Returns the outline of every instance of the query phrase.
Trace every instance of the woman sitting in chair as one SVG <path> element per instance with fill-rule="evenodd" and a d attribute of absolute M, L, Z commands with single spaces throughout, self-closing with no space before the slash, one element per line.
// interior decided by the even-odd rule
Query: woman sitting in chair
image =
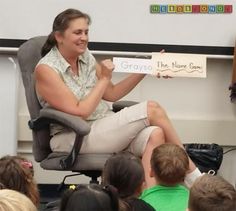
<path fill-rule="evenodd" d="M 113 102 L 119 100 L 130 92 L 145 76 L 144 74 L 131 74 L 117 84 L 113 84 L 111 81 L 114 65 L 111 60 L 107 59 L 102 61 L 98 64 L 95 59 L 87 48 L 89 31 L 90 17 L 86 14 L 75 9 L 67 9 L 56 16 L 53 25 L 53 29 L 48 38 L 42 50 L 42 58 L 38 64 L 35 71 L 36 85 L 37 94 L 42 107 L 50 106 L 56 109 L 73 115 L 77 115 L 89 122 L 91 125 L 91 132 L 84 138 L 80 153 L 111 153 L 126 150 L 130 151 L 136 155 L 141 157 L 145 172 L 145 178 L 148 187 L 152 186 L 156 182 L 149 177 L 150 159 L 153 148 L 167 142 L 177 144 L 182 146 L 181 142 L 168 117 L 165 111 L 157 102 L 151 101 L 147 101 L 124 109 L 119 112 L 115 113 L 109 110 L 109 107 L 104 100 Z M 52 140 L 50 141 L 52 151 L 70 151 L 76 134 L 66 128 L 59 127 L 54 125 L 51 129 Z M 190 181 L 194 180 L 200 173 L 193 163 L 190 161 L 189 176 Z"/>

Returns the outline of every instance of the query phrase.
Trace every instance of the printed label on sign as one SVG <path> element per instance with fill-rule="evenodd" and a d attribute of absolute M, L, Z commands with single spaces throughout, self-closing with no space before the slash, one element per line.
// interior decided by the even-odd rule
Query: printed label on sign
<path fill-rule="evenodd" d="M 136 73 L 151 74 L 153 73 L 153 69 L 152 64 L 150 59 L 144 59 L 132 58 L 114 57 L 113 60 L 113 62 L 115 66 L 114 72 L 119 72 Z"/>
<path fill-rule="evenodd" d="M 188 54 L 166 53 L 153 53 L 152 55 L 152 59 L 151 59 L 154 75 L 166 76 L 166 75 L 174 77 L 196 77 L 205 78 L 206 76 L 206 56 L 204 55 L 192 54 Z"/>

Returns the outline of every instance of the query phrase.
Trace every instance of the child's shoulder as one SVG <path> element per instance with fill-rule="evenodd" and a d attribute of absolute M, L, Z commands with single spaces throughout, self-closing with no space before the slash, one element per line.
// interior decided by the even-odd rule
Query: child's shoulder
<path fill-rule="evenodd" d="M 184 185 L 178 184 L 179 185 L 172 186 L 156 185 L 150 188 L 144 190 L 141 195 L 140 198 L 142 199 L 149 195 L 153 195 L 168 191 L 169 192 L 178 192 L 180 191 L 188 193 L 189 191 Z"/>

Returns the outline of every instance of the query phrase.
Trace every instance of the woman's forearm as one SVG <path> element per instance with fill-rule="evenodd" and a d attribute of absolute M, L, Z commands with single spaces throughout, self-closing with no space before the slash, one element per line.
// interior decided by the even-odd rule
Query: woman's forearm
<path fill-rule="evenodd" d="M 79 115 L 83 117 L 83 118 L 87 118 L 90 114 L 91 115 L 98 105 L 102 98 L 107 87 L 110 82 L 110 80 L 105 78 L 101 79 L 100 79 L 90 93 L 82 100 L 78 101 L 77 105 L 79 113 Z"/>
<path fill-rule="evenodd" d="M 116 101 L 120 99 L 129 93 L 145 76 L 145 74 L 132 74 L 130 75 L 116 84 L 108 87 L 104 95 L 104 99 L 112 102 Z"/>

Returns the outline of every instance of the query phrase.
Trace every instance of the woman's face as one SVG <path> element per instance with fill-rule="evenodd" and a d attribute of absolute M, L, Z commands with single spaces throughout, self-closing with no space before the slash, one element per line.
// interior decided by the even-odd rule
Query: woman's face
<path fill-rule="evenodd" d="M 88 25 L 88 20 L 84 18 L 78 18 L 71 21 L 68 28 L 65 31 L 61 37 L 60 42 L 59 40 L 59 45 L 65 49 L 65 50 L 70 51 L 76 54 L 80 54 L 79 55 L 84 53 L 87 47 L 88 41 L 88 30 L 89 32 Z"/>

